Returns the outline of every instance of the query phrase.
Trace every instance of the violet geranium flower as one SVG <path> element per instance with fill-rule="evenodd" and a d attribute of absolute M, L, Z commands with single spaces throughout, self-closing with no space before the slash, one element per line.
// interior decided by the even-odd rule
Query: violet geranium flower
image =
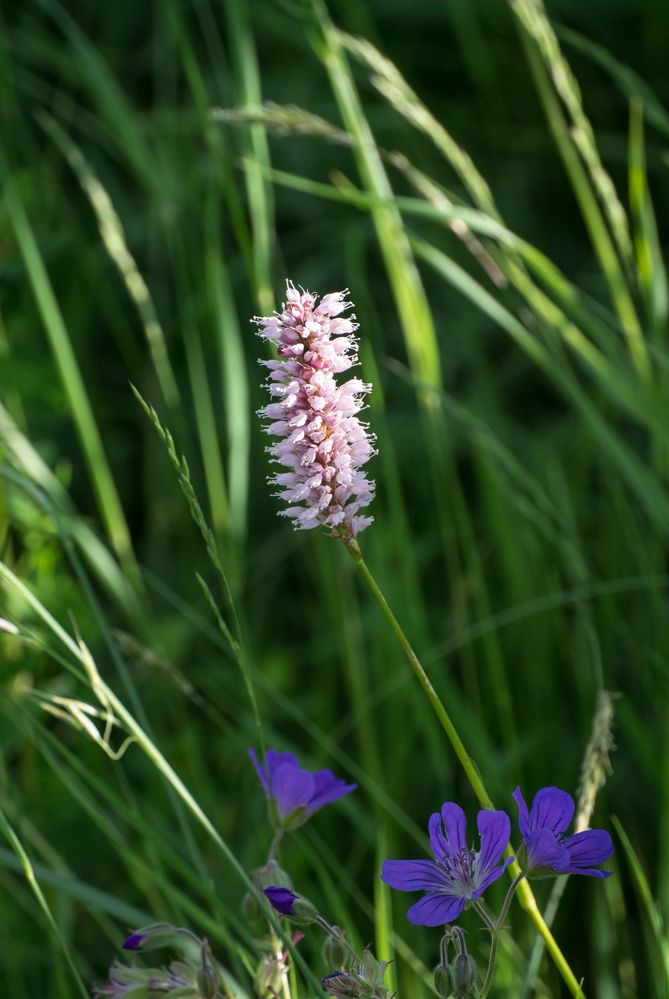
<path fill-rule="evenodd" d="M 479 898 L 490 884 L 497 880 L 513 858 L 508 858 L 499 864 L 509 839 L 510 819 L 503 811 L 480 810 L 477 817 L 478 830 L 481 838 L 481 846 L 477 852 L 467 846 L 465 813 L 456 803 L 448 802 L 442 804 L 441 813 L 434 813 L 429 820 L 430 844 L 435 860 L 388 860 L 383 863 L 381 878 L 387 885 L 402 891 L 426 891 L 426 895 L 406 911 L 408 920 L 416 925 L 438 926 L 458 919 L 468 902 Z"/>
<path fill-rule="evenodd" d="M 303 897 L 297 895 L 285 886 L 269 886 L 263 890 L 266 897 L 274 910 L 282 916 L 286 916 L 298 925 L 307 926 L 317 922 L 319 918 L 318 913 L 313 904 Z"/>
<path fill-rule="evenodd" d="M 566 792 L 556 787 L 546 787 L 538 791 L 529 810 L 519 787 L 512 794 L 519 808 L 519 826 L 526 853 L 526 869 L 528 873 L 541 868 L 548 868 L 558 873 L 572 873 L 602 878 L 609 877 L 611 872 L 599 870 L 597 866 L 609 858 L 614 852 L 610 834 L 604 830 L 588 830 L 566 837 L 565 833 L 572 820 L 575 806 L 573 798 Z"/>
<path fill-rule="evenodd" d="M 259 412 L 270 421 L 265 432 L 280 438 L 268 450 L 274 461 L 285 469 L 269 480 L 281 488 L 277 495 L 290 505 L 281 514 L 292 518 L 296 529 L 311 529 L 323 524 L 339 537 L 352 538 L 372 522 L 372 517 L 359 515 L 373 500 L 375 486 L 361 469 L 374 453 L 372 438 L 357 415 L 363 407 L 363 398 L 372 388 L 356 377 L 338 385 L 335 377 L 357 364 L 357 342 L 353 334 L 357 326 L 354 319 L 340 316 L 352 306 L 346 299 L 346 291 L 326 294 L 317 305 L 317 297 L 287 282 L 285 302 L 280 313 L 255 319 L 259 335 L 275 344 L 280 360 L 261 361 L 269 370 L 268 388 L 273 401 Z"/>
<path fill-rule="evenodd" d="M 267 750 L 265 761 L 261 766 L 254 750 L 250 748 L 249 753 L 264 791 L 270 803 L 273 818 L 277 825 L 284 829 L 293 829 L 305 822 L 315 811 L 356 789 L 357 784 L 347 784 L 344 780 L 336 778 L 330 770 L 311 772 L 302 768 L 296 756 L 290 753 L 282 753 L 272 749 Z"/>
<path fill-rule="evenodd" d="M 270 886 L 262 890 L 272 906 L 279 914 L 286 916 L 292 916 L 295 902 L 300 898 L 288 888 L 279 886 Z"/>

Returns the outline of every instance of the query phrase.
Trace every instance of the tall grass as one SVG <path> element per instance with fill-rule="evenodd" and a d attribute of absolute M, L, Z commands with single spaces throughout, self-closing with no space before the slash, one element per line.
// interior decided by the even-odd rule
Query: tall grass
<path fill-rule="evenodd" d="M 560 896 L 539 882 L 536 897 L 588 998 L 668 994 L 669 812 L 667 541 L 669 535 L 667 282 L 662 229 L 667 121 L 662 91 L 661 14 L 623 3 L 629 23 L 598 28 L 589 11 L 528 0 L 417 7 L 409 21 L 400 9 L 329 4 L 169 3 L 78 10 L 48 0 L 1 15 L 3 303 L 0 315 L 1 616 L 19 629 L 0 633 L 3 695 L 0 741 L 0 932 L 4 991 L 15 997 L 68 997 L 102 979 L 128 926 L 169 919 L 208 937 L 241 995 L 252 996 L 258 933 L 241 910 L 249 869 L 263 862 L 270 836 L 246 747 L 264 744 L 297 751 L 306 764 L 329 766 L 357 781 L 361 791 L 320 816 L 282 849 L 295 883 L 361 946 L 373 940 L 402 996 L 430 996 L 438 937 L 411 927 L 378 876 L 381 859 L 423 851 L 426 816 L 447 798 L 476 809 L 475 796 L 391 633 L 343 550 L 322 536 L 295 534 L 277 517 L 255 410 L 262 400 L 250 314 L 270 311 L 286 275 L 317 292 L 349 286 L 360 324 L 363 378 L 374 383 L 369 418 L 378 439 L 376 521 L 361 537 L 362 552 L 477 765 L 496 806 L 509 808 L 512 788 L 576 787 L 602 691 L 615 692 L 613 772 L 597 791 L 593 823 L 615 829 L 614 876 L 604 884 L 568 883 Z M 503 939 L 495 995 L 560 996 L 566 986 L 520 907 Z M 307 941 L 297 948 L 301 995 L 316 995 L 315 975 L 328 971 Z M 163 441 L 131 391 L 130 382 L 148 404 Z M 485 943 L 467 922 L 472 949 L 483 956 Z"/>

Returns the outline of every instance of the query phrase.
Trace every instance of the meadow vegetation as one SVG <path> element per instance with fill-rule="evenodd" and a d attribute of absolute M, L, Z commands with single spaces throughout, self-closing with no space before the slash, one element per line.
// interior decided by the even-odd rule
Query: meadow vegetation
<path fill-rule="evenodd" d="M 248 747 L 294 752 L 309 771 L 327 767 L 359 788 L 284 839 L 280 859 L 300 891 L 389 966 L 387 981 L 405 999 L 431 996 L 440 934 L 406 922 L 404 900 L 379 879 L 383 859 L 425 855 L 427 817 L 446 801 L 461 802 L 474 829 L 476 773 L 496 806 L 516 813 L 510 794 L 557 784 L 615 838 L 610 878 L 536 882 L 533 892 L 573 975 L 565 977 L 523 905 L 510 909 L 491 996 L 554 997 L 582 992 L 590 999 L 669 995 L 669 573 L 669 420 L 668 285 L 663 250 L 669 157 L 668 14 L 648 0 L 453 0 L 449 3 L 333 0 L 200 0 L 99 4 L 41 0 L 0 11 L 2 298 L 0 309 L 0 979 L 12 999 L 83 997 L 102 981 L 128 929 L 169 921 L 206 938 L 229 972 L 230 995 L 252 998 L 264 934 L 247 912 L 248 872 L 264 862 L 273 836 Z M 365 468 L 377 491 L 359 547 L 476 765 L 469 777 L 353 558 L 323 530 L 297 531 L 278 515 L 258 409 L 267 402 L 257 358 L 273 356 L 248 319 L 281 308 L 286 278 L 320 295 L 349 287 L 360 329 L 360 378 L 373 386 L 365 413 L 378 452 Z M 315 995 L 328 966 L 308 937 L 290 974 L 291 999 Z M 469 949 L 483 961 L 488 941 L 466 912 Z M 504 880 L 489 889 L 499 910 Z"/>

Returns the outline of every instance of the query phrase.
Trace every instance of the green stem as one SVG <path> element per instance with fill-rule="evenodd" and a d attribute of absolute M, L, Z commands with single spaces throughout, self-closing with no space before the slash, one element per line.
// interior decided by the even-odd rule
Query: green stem
<path fill-rule="evenodd" d="M 473 907 L 476 911 L 484 923 L 490 934 L 491 942 L 488 964 L 485 977 L 477 999 L 485 999 L 491 987 L 494 976 L 498 946 L 498 932 L 500 923 L 499 919 L 495 920 L 489 913 L 481 901 L 477 901 L 473 903 Z M 507 895 L 507 899 L 510 896 L 512 884 Z M 502 911 L 504 913 L 504 905 Z"/>
<path fill-rule="evenodd" d="M 473 907 L 484 923 L 489 932 L 494 936 L 497 931 L 497 924 L 494 918 L 487 910 L 481 901 L 478 900 L 472 903 Z"/>
<path fill-rule="evenodd" d="M 525 876 L 524 872 L 519 873 L 509 887 L 502 907 L 496 921 L 496 927 L 498 931 L 502 929 L 513 897 L 517 888 Z"/>
<path fill-rule="evenodd" d="M 276 858 L 278 851 L 284 832 L 284 828 L 277 828 L 273 837 L 269 850 L 266 864 L 273 862 Z"/>
<path fill-rule="evenodd" d="M 499 934 L 503 927 L 513 897 L 517 888 L 525 875 L 522 871 L 515 878 L 509 887 L 499 914 L 494 920 L 480 901 L 474 902 L 474 907 L 490 932 L 491 944 L 487 970 L 478 998 L 483 999 L 487 996 L 493 982 L 498 948 Z"/>
<path fill-rule="evenodd" d="M 342 536 L 343 541 L 359 572 L 372 593 L 398 641 L 414 673 L 418 679 L 457 756 L 478 799 L 483 808 L 492 808 L 493 804 L 476 767 L 469 755 L 446 709 L 433 687 L 422 665 L 383 594 L 363 559 L 359 546 L 353 538 Z M 543 938 L 550 955 L 574 999 L 585 999 L 585 994 L 540 912 L 534 895 L 528 883 L 520 878 L 521 870 L 515 861 L 509 867 L 509 873 L 517 882 L 519 902 L 529 915 L 539 933 Z M 506 854 L 511 852 L 508 846 Z"/>
<path fill-rule="evenodd" d="M 424 669 L 378 585 L 364 561 L 359 546 L 354 539 L 346 539 L 345 544 L 359 571 L 376 600 L 401 646 L 430 703 L 446 733 L 479 801 L 484 808 L 492 808 L 492 802 L 484 786 L 477 769 L 469 755 L 447 711 L 433 687 Z"/>
<path fill-rule="evenodd" d="M 485 999 L 491 987 L 494 976 L 497 955 L 498 943 L 498 936 L 494 932 L 491 936 L 491 946 L 486 974 L 483 984 L 480 991 L 478 999 Z"/>

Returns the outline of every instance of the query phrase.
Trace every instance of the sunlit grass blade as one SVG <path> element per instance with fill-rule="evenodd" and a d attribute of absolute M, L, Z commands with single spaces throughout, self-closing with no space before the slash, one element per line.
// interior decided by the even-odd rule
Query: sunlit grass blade
<path fill-rule="evenodd" d="M 70 139 L 57 121 L 49 115 L 41 114 L 40 122 L 47 133 L 58 146 L 74 172 L 95 214 L 102 241 L 138 311 L 153 364 L 165 403 L 172 408 L 179 403 L 179 391 L 167 348 L 165 337 L 150 291 L 128 247 L 123 225 L 107 192 L 87 161 L 79 147 Z"/>
<path fill-rule="evenodd" d="M 74 510 L 72 502 L 67 492 L 32 444 L 19 428 L 6 409 L 0 404 L 0 439 L 16 469 L 0 468 L 0 474 L 31 494 L 37 503 L 51 514 L 57 529 L 62 531 L 65 539 L 69 536 L 75 541 L 98 581 L 109 591 L 131 621 L 139 612 L 138 598 L 110 551 L 86 521 Z"/>
<path fill-rule="evenodd" d="M 206 256 L 206 282 L 218 351 L 225 414 L 228 451 L 227 477 L 230 508 L 229 532 L 234 544 L 233 552 L 238 557 L 246 529 L 247 511 L 250 470 L 249 466 L 252 416 L 243 338 L 233 301 L 232 285 L 224 256 L 224 249 L 212 226 L 207 226 L 208 236 Z"/>
<path fill-rule="evenodd" d="M 261 314 L 269 314 L 274 306 L 274 297 L 272 275 L 273 237 L 273 192 L 271 186 L 258 174 L 252 171 L 246 171 L 246 182 L 250 217 L 253 236 L 254 274 L 255 291 Z M 226 0 L 224 7 L 228 22 L 231 57 L 236 77 L 237 89 L 243 106 L 259 104 L 262 99 L 260 75 L 248 0 Z M 269 165 L 269 150 L 264 128 L 261 123 L 249 125 L 247 147 L 256 162 Z"/>
<path fill-rule="evenodd" d="M 420 100 L 394 64 L 366 39 L 356 38 L 344 32 L 338 32 L 337 37 L 343 46 L 372 70 L 372 83 L 395 110 L 410 122 L 412 126 L 426 134 L 449 163 L 476 204 L 493 218 L 498 220 L 498 213 L 490 187 L 470 156 L 453 137 L 445 126 L 438 121 L 426 105 Z"/>
<path fill-rule="evenodd" d="M 636 851 L 625 830 L 617 817 L 613 816 L 612 820 L 622 844 L 627 861 L 630 867 L 641 905 L 649 931 L 647 945 L 650 960 L 655 970 L 658 994 L 669 995 L 669 941 L 667 937 L 667 930 L 659 907 L 653 896 L 648 880 Z"/>
<path fill-rule="evenodd" d="M 83 378 L 60 310 L 35 237 L 22 205 L 15 192 L 11 189 L 6 192 L 6 204 L 51 347 L 68 399 L 100 507 L 100 512 L 112 545 L 122 562 L 133 574 L 134 582 L 139 583 L 139 576 L 128 527 Z"/>
<path fill-rule="evenodd" d="M 81 28 L 77 22 L 58 0 L 48 0 L 44 6 L 58 34 L 64 36 L 68 46 L 52 46 L 51 49 L 85 87 L 100 113 L 100 118 L 108 124 L 110 138 L 119 153 L 129 164 L 148 190 L 155 189 L 157 181 L 156 164 L 149 151 L 138 117 L 103 54 Z"/>
<path fill-rule="evenodd" d="M 416 239 L 413 243 L 417 253 L 440 272 L 443 276 L 502 326 L 535 362 L 549 379 L 554 381 L 567 398 L 582 415 L 586 424 L 595 437 L 607 451 L 623 477 L 651 518 L 663 532 L 669 530 L 669 504 L 659 481 L 632 450 L 609 428 L 596 408 L 566 368 L 555 364 L 541 341 L 534 336 L 486 290 L 459 266 L 434 247 Z"/>
<path fill-rule="evenodd" d="M 629 156 L 629 181 L 630 207 L 634 228 L 634 244 L 637 275 L 650 325 L 650 334 L 656 343 L 662 343 L 669 310 L 669 293 L 666 268 L 659 239 L 656 219 L 648 183 L 644 142 L 643 105 L 636 97 L 630 103 Z"/>
<path fill-rule="evenodd" d="M 631 245 L 626 217 L 609 178 L 600 163 L 590 126 L 582 110 L 577 85 L 560 52 L 556 37 L 539 0 L 512 0 L 511 7 L 518 18 L 522 38 L 535 85 L 586 225 L 596 254 L 609 286 L 611 297 L 627 338 L 631 358 L 643 379 L 650 376 L 650 364 L 647 348 L 633 299 L 628 275 Z"/>
<path fill-rule="evenodd" d="M 642 103 L 645 116 L 665 137 L 669 137 L 669 112 L 661 102 L 654 91 L 642 77 L 628 65 L 616 58 L 608 49 L 570 27 L 558 24 L 554 26 L 558 37 L 574 50 L 584 55 L 605 70 L 618 85 L 625 96 L 632 101 L 637 100 Z"/>
<path fill-rule="evenodd" d="M 0 808 L 0 828 L 18 858 L 21 869 L 33 893 L 62 954 L 64 960 L 70 971 L 72 980 L 77 990 L 85 999 L 89 998 L 89 992 L 82 979 L 68 945 L 62 934 L 43 893 L 31 862 L 20 840 Z"/>
<path fill-rule="evenodd" d="M 227 638 L 242 675 L 253 711 L 261 747 L 264 746 L 264 738 L 255 690 L 236 602 L 227 573 L 220 555 L 216 539 L 205 517 L 193 486 L 187 461 L 184 456 L 178 456 L 171 434 L 162 424 L 155 410 L 145 402 L 133 385 L 133 393 L 165 445 L 169 459 L 176 472 L 179 485 L 186 499 L 191 515 L 201 534 L 208 556 L 222 583 L 228 609 L 232 622 L 232 629 L 221 615 L 217 615 L 217 621 Z"/>
<path fill-rule="evenodd" d="M 387 268 L 391 292 L 396 302 L 401 319 L 407 348 L 412 365 L 421 379 L 433 386 L 441 383 L 440 364 L 434 327 L 418 272 L 416 268 L 399 213 L 390 205 L 373 210 L 372 216 L 376 229 L 379 246 Z M 392 191 L 372 133 L 365 116 L 337 29 L 333 26 L 322 0 L 310 0 L 318 33 L 314 38 L 314 44 L 325 65 L 346 129 L 355 139 L 355 156 L 365 187 L 378 197 L 392 200 Z"/>

